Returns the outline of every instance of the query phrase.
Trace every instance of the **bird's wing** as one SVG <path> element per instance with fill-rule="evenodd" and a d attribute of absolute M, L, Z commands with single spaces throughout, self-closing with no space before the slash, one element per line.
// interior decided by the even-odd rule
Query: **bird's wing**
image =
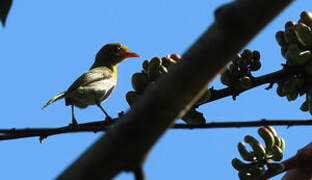
<path fill-rule="evenodd" d="M 76 80 L 74 82 L 68 89 L 66 92 L 70 92 L 76 89 L 81 86 L 85 86 L 96 81 L 97 81 L 110 78 L 113 76 L 113 71 L 110 69 L 106 67 L 98 67 L 93 69 L 92 69 L 88 71 L 83 74 Z"/>

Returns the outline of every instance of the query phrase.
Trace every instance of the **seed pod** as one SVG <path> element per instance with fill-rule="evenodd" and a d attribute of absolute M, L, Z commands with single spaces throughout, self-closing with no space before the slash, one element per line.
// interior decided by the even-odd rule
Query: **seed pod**
<path fill-rule="evenodd" d="M 240 180 L 253 180 L 256 178 L 249 172 L 249 168 L 248 170 L 243 170 L 239 171 L 238 175 Z"/>
<path fill-rule="evenodd" d="M 257 158 L 257 159 L 261 160 L 259 159 L 264 159 L 265 157 L 265 153 L 266 153 L 265 149 L 260 142 L 253 137 L 254 136 L 248 135 L 244 137 L 245 142 L 247 142 L 252 148 L 254 153 Z"/>
<path fill-rule="evenodd" d="M 289 29 L 294 27 L 296 24 L 296 22 L 294 21 L 289 21 L 285 23 L 285 30 L 289 30 Z"/>
<path fill-rule="evenodd" d="M 146 88 L 149 83 L 147 76 L 143 73 L 135 73 L 134 75 L 133 73 L 132 80 L 132 85 L 134 89 L 135 90 L 139 93 L 143 93 L 144 89 Z"/>
<path fill-rule="evenodd" d="M 144 73 L 146 73 L 147 74 L 150 61 L 151 60 L 145 60 L 142 64 L 143 69 Z"/>
<path fill-rule="evenodd" d="M 243 59 L 252 60 L 253 58 L 253 52 L 251 50 L 247 49 L 245 49 L 242 53 L 241 55 Z"/>
<path fill-rule="evenodd" d="M 149 65 L 148 72 L 148 77 L 150 81 L 156 80 L 159 76 L 161 74 L 160 71 L 160 67 L 161 63 L 162 63 L 160 58 L 158 57 L 154 57 L 151 61 Z"/>
<path fill-rule="evenodd" d="M 253 52 L 253 60 L 258 61 L 260 60 L 260 52 L 256 50 L 254 51 Z"/>
<path fill-rule="evenodd" d="M 261 67 L 261 62 L 258 60 L 254 60 L 250 65 L 250 70 L 252 71 L 256 71 L 260 69 Z"/>
<path fill-rule="evenodd" d="M 263 126 L 266 128 L 274 135 L 272 136 L 277 136 L 277 132 L 275 130 L 272 126 Z"/>
<path fill-rule="evenodd" d="M 287 99 L 288 101 L 292 101 L 296 100 L 299 94 L 300 93 L 296 90 L 293 91 L 288 94 L 287 95 Z"/>
<path fill-rule="evenodd" d="M 222 73 L 221 77 L 221 81 L 224 85 L 231 86 L 233 85 L 233 81 L 232 77 L 233 77 L 228 69 L 227 69 Z"/>
<path fill-rule="evenodd" d="M 251 167 L 252 165 L 253 164 L 248 164 L 243 162 L 239 159 L 238 158 L 234 158 L 233 160 L 232 158 L 232 165 L 235 169 L 239 171 L 247 169 Z"/>
<path fill-rule="evenodd" d="M 176 64 L 176 61 L 171 58 L 165 57 L 163 57 L 162 60 L 162 65 L 163 65 L 167 68 L 169 68 L 170 65 L 175 64 Z"/>
<path fill-rule="evenodd" d="M 274 144 L 275 144 L 275 139 L 273 133 L 270 133 L 272 132 L 268 129 L 264 127 L 262 127 L 258 129 L 258 133 L 264 141 L 266 146 L 266 151 L 271 152 Z"/>
<path fill-rule="evenodd" d="M 131 106 L 139 99 L 139 95 L 135 92 L 133 91 L 129 91 L 126 95 L 126 99 L 129 105 Z"/>
<path fill-rule="evenodd" d="M 275 145 L 274 145 L 272 149 L 272 159 L 275 161 L 280 161 L 283 157 L 283 152 L 279 146 Z"/>
<path fill-rule="evenodd" d="M 160 67 L 160 72 L 163 73 L 168 73 L 168 69 L 166 67 L 161 64 Z"/>
<path fill-rule="evenodd" d="M 176 61 L 180 60 L 181 58 L 181 56 L 180 55 L 175 53 L 176 54 L 172 54 L 171 53 L 170 58 Z"/>
<path fill-rule="evenodd" d="M 286 55 L 288 47 L 287 49 L 287 46 L 282 46 L 281 49 L 281 53 L 283 57 L 287 59 Z"/>
<path fill-rule="evenodd" d="M 247 161 L 252 161 L 256 158 L 255 157 L 253 153 L 248 151 L 246 148 L 245 144 L 243 142 L 239 142 L 238 145 L 238 150 L 242 158 Z"/>
<path fill-rule="evenodd" d="M 287 29 L 286 30 L 284 34 L 285 42 L 288 44 L 295 44 L 299 42 L 296 35 L 295 28 L 296 27 L 291 27 Z"/>
<path fill-rule="evenodd" d="M 300 21 L 307 25 L 311 25 L 312 23 L 312 13 L 309 11 L 303 11 L 300 16 L 300 18 L 301 16 Z"/>
<path fill-rule="evenodd" d="M 240 81 L 241 85 L 244 89 L 250 88 L 252 85 L 252 81 L 250 77 L 246 76 L 242 77 Z"/>
<path fill-rule="evenodd" d="M 286 96 L 286 92 L 283 85 L 278 85 L 277 90 L 276 90 L 278 95 L 281 97 L 282 97 Z"/>
<path fill-rule="evenodd" d="M 301 45 L 308 48 L 312 46 L 312 35 L 311 28 L 308 26 L 302 23 L 300 23 L 295 27 L 296 31 L 295 31 L 299 42 L 300 42 Z"/>
<path fill-rule="evenodd" d="M 281 144 L 279 147 L 281 148 L 282 152 L 284 152 L 286 145 L 285 141 L 282 137 L 278 136 L 279 140 L 280 138 Z"/>
<path fill-rule="evenodd" d="M 285 40 L 284 33 L 284 31 L 278 31 L 275 35 L 275 37 L 278 43 L 281 47 L 284 46 L 288 45 L 287 44 Z"/>
<path fill-rule="evenodd" d="M 302 52 L 298 47 L 296 44 L 293 44 L 289 46 L 286 53 L 286 59 L 291 62 L 295 65 L 305 65 L 312 57 L 311 52 L 307 50 Z"/>

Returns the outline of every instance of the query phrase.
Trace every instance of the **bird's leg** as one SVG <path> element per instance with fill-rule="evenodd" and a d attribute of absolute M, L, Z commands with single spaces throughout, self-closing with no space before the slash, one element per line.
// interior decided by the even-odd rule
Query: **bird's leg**
<path fill-rule="evenodd" d="M 106 116 L 106 118 L 107 118 L 109 122 L 113 120 L 112 119 L 104 109 L 101 105 L 100 103 L 95 104 L 103 111 Z"/>
<path fill-rule="evenodd" d="M 70 125 L 77 126 L 78 125 L 77 121 L 74 115 L 74 105 L 71 105 L 72 115 L 72 124 Z"/>

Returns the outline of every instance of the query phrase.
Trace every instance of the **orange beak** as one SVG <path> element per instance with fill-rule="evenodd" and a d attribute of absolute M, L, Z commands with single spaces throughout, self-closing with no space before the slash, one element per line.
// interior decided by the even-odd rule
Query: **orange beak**
<path fill-rule="evenodd" d="M 124 58 L 138 57 L 140 57 L 140 55 L 134 52 L 129 51 L 125 51 L 127 52 L 124 52 Z"/>

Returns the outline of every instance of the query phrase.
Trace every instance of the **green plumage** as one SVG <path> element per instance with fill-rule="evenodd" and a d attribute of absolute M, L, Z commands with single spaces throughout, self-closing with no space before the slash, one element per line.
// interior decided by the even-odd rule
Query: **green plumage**
<path fill-rule="evenodd" d="M 72 120 L 73 124 L 77 124 L 74 115 L 74 106 L 85 108 L 89 105 L 96 105 L 109 117 L 108 115 L 100 104 L 103 101 L 109 96 L 116 85 L 117 81 L 117 65 L 125 59 L 131 57 L 139 57 L 139 55 L 135 53 L 130 51 L 127 47 L 119 43 L 111 43 L 102 47 L 100 51 L 97 53 L 95 61 L 91 67 L 90 70 L 81 75 L 78 79 L 74 81 L 72 85 L 66 91 L 59 94 L 54 97 L 47 102 L 43 107 L 44 108 L 50 104 L 60 99 L 65 98 L 65 105 L 72 105 Z"/>

